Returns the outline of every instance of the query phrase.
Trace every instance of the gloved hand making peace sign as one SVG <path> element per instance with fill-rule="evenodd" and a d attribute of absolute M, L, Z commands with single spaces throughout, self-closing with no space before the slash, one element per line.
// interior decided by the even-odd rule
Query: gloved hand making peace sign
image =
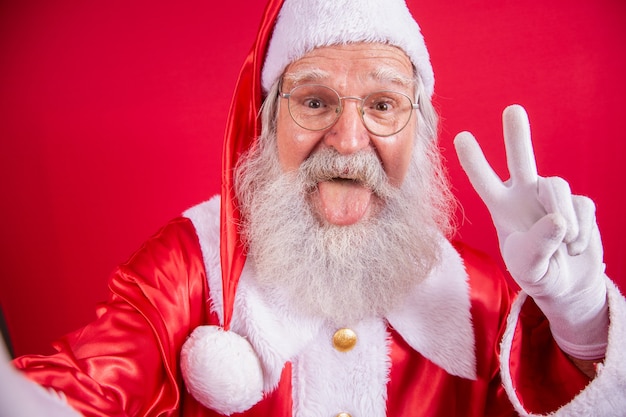
<path fill-rule="evenodd" d="M 532 147 L 528 117 L 521 106 L 513 105 L 503 112 L 503 128 L 510 180 L 502 182 L 486 160 L 474 137 L 469 132 L 461 132 L 455 139 L 455 145 L 460 162 L 474 188 L 487 206 L 497 231 L 502 256 L 511 275 L 523 290 L 534 299 L 549 321 L 552 332 L 561 349 L 575 358 L 593 360 L 604 356 L 607 343 L 608 319 L 602 245 L 595 219 L 595 204 L 586 197 L 572 195 L 568 184 L 559 177 L 546 178 L 538 176 Z"/>

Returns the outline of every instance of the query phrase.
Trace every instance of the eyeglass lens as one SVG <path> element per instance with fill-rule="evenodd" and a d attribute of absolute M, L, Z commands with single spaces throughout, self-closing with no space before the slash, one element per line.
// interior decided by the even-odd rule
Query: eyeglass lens
<path fill-rule="evenodd" d="M 365 126 L 371 133 L 380 136 L 391 136 L 404 128 L 410 119 L 413 108 L 410 98 L 402 93 L 390 91 L 382 91 L 373 93 L 364 98 L 348 97 L 341 98 L 336 91 L 327 86 L 312 84 L 305 84 L 295 88 L 287 95 L 290 114 L 296 123 L 305 129 L 314 130 L 323 130 L 333 125 L 339 117 L 343 110 L 342 101 L 351 99 L 360 101 L 359 106 L 360 115 Z"/>

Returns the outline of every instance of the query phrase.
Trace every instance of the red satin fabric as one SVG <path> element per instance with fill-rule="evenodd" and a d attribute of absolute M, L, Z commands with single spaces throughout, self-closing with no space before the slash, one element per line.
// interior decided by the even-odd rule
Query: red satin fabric
<path fill-rule="evenodd" d="M 67 336 L 55 345 L 59 353 L 49 357 L 33 356 L 19 358 L 15 362 L 31 379 L 64 392 L 70 404 L 87 416 L 180 416 L 185 417 L 218 416 L 198 403 L 186 392 L 178 366 L 179 352 L 187 336 L 199 325 L 218 323 L 217 315 L 210 313 L 207 280 L 200 248 L 193 226 L 188 219 L 177 219 L 169 224 L 150 240 L 125 264 L 119 267 L 110 281 L 111 295 L 109 301 L 98 309 L 96 321 Z M 398 333 L 391 329 L 391 365 L 387 404 L 389 416 L 512 416 L 514 412 L 500 384 L 498 356 L 499 341 L 509 307 L 510 295 L 504 280 L 495 266 L 482 255 L 457 244 L 470 276 L 472 309 L 476 338 L 478 380 L 472 381 L 450 375 L 409 347 Z M 531 302 L 524 309 L 512 360 L 514 378 L 525 403 L 534 411 L 549 411 L 567 402 L 588 382 L 564 356 L 552 340 L 544 320 Z M 237 416 L 290 417 L 292 413 L 291 386 L 291 367 L 287 364 L 277 389 L 249 411 Z"/>
<path fill-rule="evenodd" d="M 65 393 L 70 403 L 87 416 L 154 416 L 164 413 L 174 416 L 181 403 L 181 380 L 177 362 L 180 348 L 192 329 L 209 320 L 208 295 L 204 267 L 195 231 L 188 220 L 180 219 L 172 222 L 146 243 L 128 262 L 117 269 L 109 283 L 111 295 L 107 303 L 97 310 L 97 319 L 86 327 L 65 337 L 54 346 L 60 352 L 50 357 L 31 356 L 17 359 L 16 366 L 27 368 L 28 376 L 45 386 L 51 386 Z"/>
<path fill-rule="evenodd" d="M 562 398 L 571 398 L 578 393 L 588 384 L 589 380 L 579 369 L 571 365 L 570 361 L 552 338 L 548 321 L 536 305 L 533 300 L 529 298 L 522 308 L 519 321 L 515 331 L 515 342 L 511 358 L 511 364 L 514 383 L 522 403 L 526 409 L 538 414 L 545 414 L 564 404 Z"/>

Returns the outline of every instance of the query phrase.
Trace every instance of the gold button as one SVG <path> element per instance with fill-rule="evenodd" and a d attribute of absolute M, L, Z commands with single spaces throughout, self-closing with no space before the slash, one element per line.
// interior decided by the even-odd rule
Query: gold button
<path fill-rule="evenodd" d="M 333 336 L 333 345 L 335 349 L 341 352 L 345 352 L 349 351 L 354 348 L 357 342 L 357 337 L 356 333 L 352 330 L 347 328 L 343 328 L 336 331 Z M 350 415 L 344 413 L 337 415 L 340 417 L 345 417 Z"/>
<path fill-rule="evenodd" d="M 337 413 L 336 417 L 351 417 L 350 413 L 342 412 L 338 414 Z"/>

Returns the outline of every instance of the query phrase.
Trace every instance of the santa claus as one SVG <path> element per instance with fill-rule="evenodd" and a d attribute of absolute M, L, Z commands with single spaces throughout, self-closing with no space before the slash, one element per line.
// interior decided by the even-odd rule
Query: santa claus
<path fill-rule="evenodd" d="M 481 253 L 452 241 L 454 204 L 437 145 L 437 116 L 431 103 L 435 80 L 420 28 L 402 0 L 270 0 L 254 48 L 243 67 L 231 109 L 224 147 L 222 195 L 188 210 L 145 243 L 110 279 L 110 301 L 99 310 L 97 320 L 58 342 L 56 355 L 19 357 L 12 368 L 2 361 L 1 415 L 116 416 L 395 416 L 510 416 L 515 415 L 618 416 L 626 410 L 624 349 L 626 306 L 624 298 L 605 275 L 593 201 L 571 193 L 564 179 L 538 177 L 526 114 L 519 105 L 504 110 L 503 121 L 510 179 L 504 183 L 495 175 L 470 133 L 460 133 L 454 142 L 463 168 L 492 215 L 505 264 L 523 291 L 515 295 L 494 263 Z"/>

